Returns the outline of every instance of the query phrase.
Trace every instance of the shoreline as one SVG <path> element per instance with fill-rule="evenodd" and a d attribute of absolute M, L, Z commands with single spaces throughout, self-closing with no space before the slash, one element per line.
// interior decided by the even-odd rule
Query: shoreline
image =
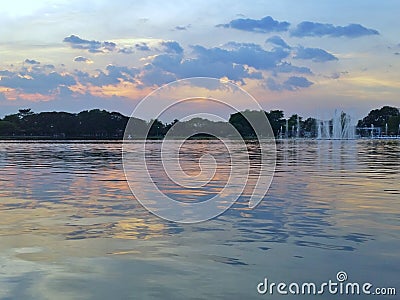
<path fill-rule="evenodd" d="M 106 137 L 92 137 L 88 138 L 84 137 L 66 137 L 62 138 L 52 137 L 47 137 L 34 136 L 30 137 L 0 137 L 0 142 L 66 142 L 94 142 L 98 141 L 105 142 L 117 142 L 146 140 L 151 141 L 159 141 L 164 140 L 164 137 L 158 137 L 144 138 L 138 137 L 136 138 L 124 139 L 120 137 L 104 138 Z M 263 140 L 274 140 L 278 142 L 285 141 L 355 141 L 359 140 L 363 141 L 374 140 L 400 140 L 400 136 L 391 136 L 387 137 L 384 136 L 380 137 L 376 137 L 370 138 L 364 137 L 360 137 L 352 139 L 329 139 L 307 138 L 278 138 L 270 139 L 272 138 L 260 139 Z M 220 138 L 215 137 L 193 137 L 186 140 L 200 140 L 204 141 L 209 140 L 220 140 Z M 246 137 L 242 139 L 245 141 L 258 141 L 258 139 Z M 230 140 L 242 140 L 237 138 L 223 137 Z M 177 138 L 167 140 L 180 140 L 184 138 L 180 137 L 175 137 Z"/>

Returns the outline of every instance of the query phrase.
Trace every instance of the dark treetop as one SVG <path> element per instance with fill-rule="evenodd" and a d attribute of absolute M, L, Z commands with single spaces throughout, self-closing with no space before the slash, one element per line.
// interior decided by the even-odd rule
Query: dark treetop
<path fill-rule="evenodd" d="M 28 109 L 20 109 L 18 113 L 6 116 L 0 120 L 0 138 L 16 139 L 14 138 L 28 139 L 123 139 L 125 128 L 130 118 L 118 112 L 110 112 L 103 110 L 95 109 L 78 113 L 58 112 L 47 112 L 35 113 Z M 245 116 L 257 117 L 264 113 L 270 122 L 275 137 L 283 133 L 290 137 L 293 133 L 291 129 L 300 125 L 300 137 L 315 137 L 316 125 L 314 117 L 305 120 L 296 114 L 292 115 L 286 120 L 282 110 L 261 111 L 251 111 L 247 110 L 230 115 L 229 121 L 239 132 L 244 138 L 251 138 L 256 135 Z M 200 131 L 207 132 L 209 128 L 213 128 L 212 132 L 216 132 L 222 137 L 229 132 L 228 123 L 211 121 L 206 119 L 198 118 L 183 122 L 176 120 L 170 123 L 163 123 L 158 119 L 149 121 L 133 118 L 131 120 L 138 132 L 148 132 L 146 138 L 163 138 L 174 124 L 174 134 L 178 137 L 180 132 L 191 133 L 197 138 L 203 135 L 195 133 Z M 373 126 L 388 129 L 388 134 L 398 134 L 400 119 L 400 109 L 393 107 L 385 106 L 380 109 L 372 110 L 368 115 L 358 122 L 357 126 L 361 128 Z"/>

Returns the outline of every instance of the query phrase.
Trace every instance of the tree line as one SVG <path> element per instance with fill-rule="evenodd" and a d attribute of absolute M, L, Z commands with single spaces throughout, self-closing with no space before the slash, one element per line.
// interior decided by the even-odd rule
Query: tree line
<path fill-rule="evenodd" d="M 78 113 L 58 112 L 45 112 L 35 113 L 30 109 L 20 109 L 17 113 L 5 116 L 0 122 L 0 138 L 33 138 L 66 139 L 123 139 L 125 129 L 130 118 L 118 112 L 110 112 L 98 109 L 86 110 Z M 176 136 L 191 134 L 199 136 L 198 132 L 212 132 L 219 136 L 229 135 L 231 126 L 229 124 L 233 125 L 242 136 L 248 138 L 255 137 L 255 133 L 247 118 L 267 117 L 270 123 L 275 136 L 284 135 L 289 138 L 294 135 L 304 137 L 316 137 L 316 119 L 310 117 L 304 120 L 301 116 L 294 114 L 285 120 L 283 110 L 259 111 L 246 111 L 230 114 L 229 123 L 212 121 L 200 118 L 196 118 L 186 121 L 175 120 L 170 123 L 164 123 L 157 119 L 148 121 L 135 118 L 130 120 L 137 132 L 148 132 L 147 138 L 163 138 L 172 127 Z M 387 135 L 399 135 L 400 113 L 399 108 L 385 106 L 380 109 L 374 109 L 364 118 L 358 121 L 357 127 L 361 128 L 373 126 L 387 130 Z"/>

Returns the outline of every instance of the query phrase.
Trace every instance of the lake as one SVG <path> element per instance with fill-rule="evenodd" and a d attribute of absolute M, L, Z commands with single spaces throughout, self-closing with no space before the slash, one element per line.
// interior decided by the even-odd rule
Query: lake
<path fill-rule="evenodd" d="M 8 141 L 0 143 L 0 299 L 282 299 L 277 293 L 260 295 L 256 286 L 266 278 L 274 282 L 324 282 L 335 279 L 338 271 L 345 271 L 352 282 L 369 282 L 378 287 L 396 287 L 399 295 L 400 252 L 400 140 L 363 140 L 341 141 L 290 140 L 277 142 L 276 172 L 268 193 L 255 209 L 248 208 L 249 185 L 235 204 L 223 214 L 211 220 L 194 224 L 182 224 L 166 221 L 148 212 L 134 198 L 125 179 L 121 157 L 121 143 L 108 141 L 87 142 L 77 141 L 38 141 L 34 142 Z M 194 191 L 176 188 L 169 181 L 161 181 L 163 190 L 183 201 L 196 201 L 217 193 L 226 180 L 226 166 L 230 161 L 221 154 L 221 144 L 211 140 L 192 140 L 186 145 L 184 167 L 188 173 L 198 171 L 197 158 L 203 153 L 216 154 L 221 165 L 212 187 Z M 325 293 L 315 299 L 338 299 L 337 295 Z M 378 299 L 398 299 L 396 295 L 371 297 Z M 159 149 L 160 141 L 152 141 L 149 148 Z M 293 299 L 310 299 L 309 295 L 295 295 Z M 155 166 L 160 164 L 155 155 L 150 163 Z M 343 295 L 340 299 L 354 297 Z M 157 180 L 158 172 L 152 172 Z"/>

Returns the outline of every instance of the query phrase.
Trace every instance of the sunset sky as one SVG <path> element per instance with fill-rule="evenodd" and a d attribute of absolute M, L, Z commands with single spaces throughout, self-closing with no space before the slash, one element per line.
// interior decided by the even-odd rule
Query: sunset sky
<path fill-rule="evenodd" d="M 400 106 L 400 17 L 400 1 L 294 1 L 288 0 L 264 1 L 91 1 L 13 1 L 3 2 L 0 8 L 0 118 L 21 108 L 32 108 L 35 112 L 58 110 L 76 112 L 86 109 L 99 108 L 130 114 L 137 103 L 150 92 L 162 85 L 178 79 L 199 76 L 228 79 L 238 84 L 256 98 L 265 110 L 282 109 L 288 114 L 299 113 L 304 116 L 314 116 L 339 108 L 354 114 L 358 118 L 364 116 L 370 109 L 387 105 Z"/>

